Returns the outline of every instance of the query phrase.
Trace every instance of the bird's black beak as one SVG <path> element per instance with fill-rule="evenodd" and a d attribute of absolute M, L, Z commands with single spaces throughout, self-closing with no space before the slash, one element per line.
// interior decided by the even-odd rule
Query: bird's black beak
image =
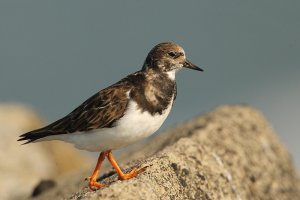
<path fill-rule="evenodd" d="M 195 70 L 200 71 L 205 71 L 194 64 L 192 63 L 188 60 L 186 60 L 183 65 L 183 67 Z"/>

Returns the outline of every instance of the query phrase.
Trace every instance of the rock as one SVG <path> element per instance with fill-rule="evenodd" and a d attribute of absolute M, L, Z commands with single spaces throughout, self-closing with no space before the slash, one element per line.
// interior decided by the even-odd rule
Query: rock
<path fill-rule="evenodd" d="M 31 195 L 33 187 L 42 179 L 52 178 L 58 175 L 64 174 L 74 169 L 82 168 L 83 163 L 91 163 L 88 158 L 87 158 L 74 149 L 71 145 L 63 145 L 57 142 L 38 143 L 26 145 L 22 145 L 17 140 L 20 134 L 41 127 L 45 122 L 31 109 L 26 106 L 19 104 L 0 104 L 0 134 L 1 132 L 0 149 L 0 199 L 18 199 L 21 197 L 27 197 Z M 64 152 L 63 154 L 58 152 Z"/>
<path fill-rule="evenodd" d="M 164 199 L 203 199 L 207 200 L 214 199 L 274 199 L 287 200 L 300 199 L 300 181 L 288 153 L 259 111 L 246 106 L 235 105 L 221 107 L 212 112 L 193 119 L 174 128 L 170 129 L 165 133 L 157 136 L 139 146 L 120 157 L 124 159 L 139 159 L 127 164 L 126 171 L 135 166 L 148 167 L 146 171 L 135 178 L 125 181 L 118 181 L 115 174 L 102 177 L 102 182 L 112 184 L 94 192 L 88 189 L 82 179 L 92 170 L 75 173 L 71 176 L 62 176 L 57 179 L 58 185 L 55 189 L 43 194 L 35 199 L 86 199 L 90 200 L 105 199 L 143 199 L 147 200 Z M 112 173 L 111 169 L 106 173 Z"/>

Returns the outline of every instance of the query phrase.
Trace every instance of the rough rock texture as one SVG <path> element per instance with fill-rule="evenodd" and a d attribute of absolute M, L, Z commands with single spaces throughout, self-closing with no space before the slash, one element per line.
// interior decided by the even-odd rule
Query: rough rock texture
<path fill-rule="evenodd" d="M 31 109 L 23 105 L 11 103 L 7 103 L 5 104 L 0 104 L 0 132 L 1 136 L 0 145 L 0 199 L 2 200 L 14 198 L 18 199 L 22 196 L 31 194 L 33 187 L 42 179 L 47 178 L 51 178 L 56 175 L 61 175 L 73 169 L 77 169 L 87 162 L 88 158 L 83 156 L 70 145 L 69 146 L 62 143 L 52 142 L 23 146 L 20 142 L 17 142 L 18 136 L 23 133 L 40 127 L 44 124 L 43 120 Z M 71 159 L 66 162 L 65 156 L 69 156 Z M 58 153 L 59 152 L 64 152 L 64 154 Z"/>
<path fill-rule="evenodd" d="M 147 170 L 136 178 L 126 181 L 116 181 L 116 175 L 107 174 L 108 178 L 101 178 L 102 182 L 112 184 L 95 192 L 88 190 L 83 180 L 90 172 L 86 171 L 57 179 L 58 186 L 50 191 L 43 194 L 35 199 L 87 199 L 91 200 L 104 199 L 145 199 L 149 200 L 164 199 L 203 199 L 207 200 L 214 199 L 270 199 L 291 200 L 300 198 L 300 182 L 287 151 L 280 143 L 263 116 L 257 111 L 248 106 L 223 106 L 201 117 L 195 118 L 153 138 L 139 147 L 140 151 L 134 150 L 121 156 L 127 159 L 138 159 L 138 161 L 127 164 L 126 171 L 137 165 L 142 166 L 148 166 Z"/>

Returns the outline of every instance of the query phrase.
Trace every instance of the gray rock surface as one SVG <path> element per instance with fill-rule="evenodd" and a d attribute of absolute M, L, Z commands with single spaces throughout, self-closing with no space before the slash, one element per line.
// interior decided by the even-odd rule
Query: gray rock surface
<path fill-rule="evenodd" d="M 143 199 L 147 200 L 164 199 L 203 199 L 207 200 L 214 199 L 268 199 L 293 200 L 300 199 L 300 181 L 288 153 L 275 134 L 260 112 L 247 106 L 235 105 L 231 106 L 223 106 L 210 113 L 194 118 L 151 139 L 121 156 L 120 160 L 135 160 L 125 165 L 126 172 L 135 166 L 148 166 L 147 170 L 137 177 L 127 181 L 118 181 L 115 174 L 101 179 L 101 181 L 110 185 L 94 192 L 87 189 L 84 177 L 88 176 L 91 170 L 79 172 L 72 175 L 61 177 L 56 180 L 58 184 L 55 188 L 42 194 L 37 199 L 87 199 L 91 200 L 106 199 Z M 108 173 L 113 171 L 109 170 L 101 170 Z"/>

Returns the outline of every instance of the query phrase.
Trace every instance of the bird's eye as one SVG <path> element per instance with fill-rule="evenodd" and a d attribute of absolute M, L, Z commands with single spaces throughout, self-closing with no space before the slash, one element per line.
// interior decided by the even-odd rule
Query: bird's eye
<path fill-rule="evenodd" d="M 175 52 L 172 52 L 172 51 L 167 54 L 171 57 L 175 57 L 176 56 Z"/>

